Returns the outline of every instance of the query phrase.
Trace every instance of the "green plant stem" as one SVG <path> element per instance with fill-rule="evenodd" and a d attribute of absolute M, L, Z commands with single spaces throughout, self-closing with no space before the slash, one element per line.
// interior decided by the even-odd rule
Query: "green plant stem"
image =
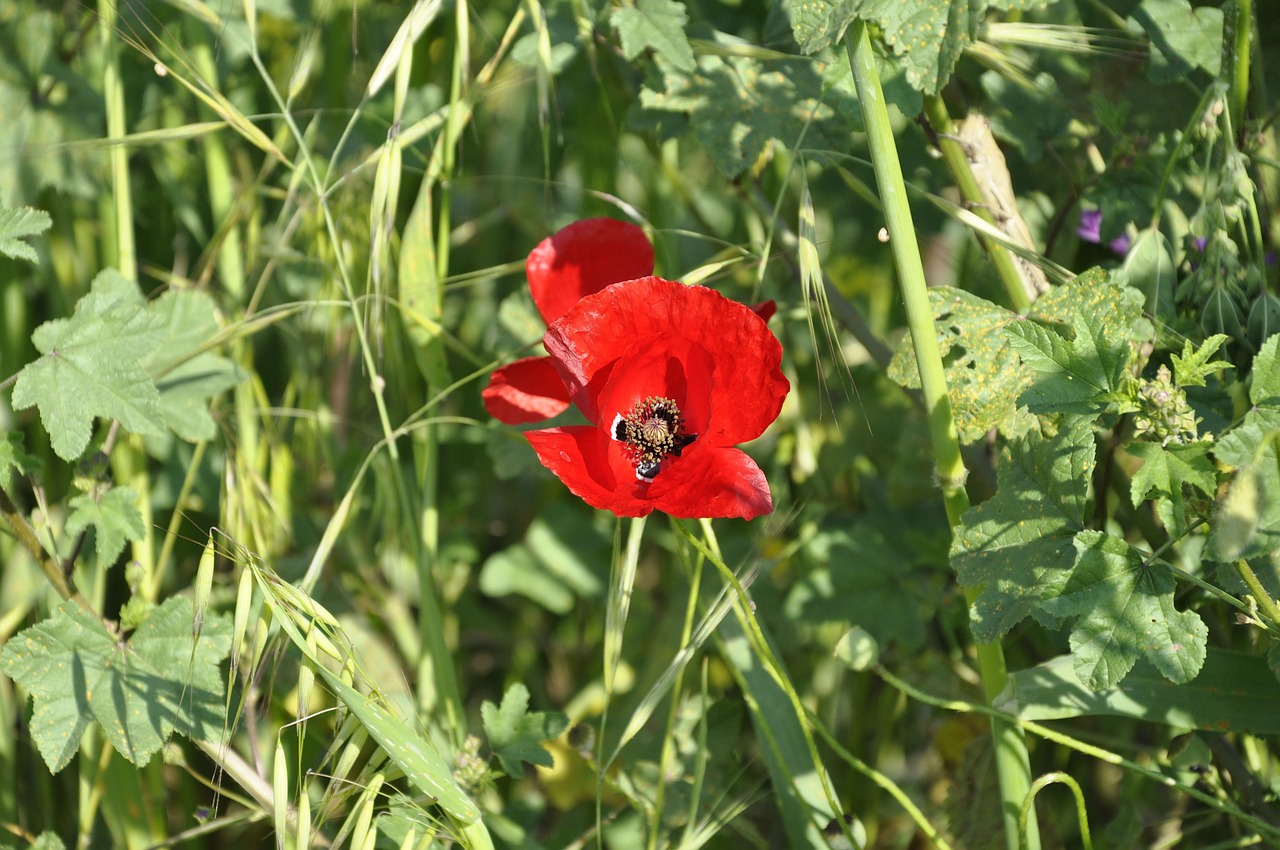
<path fill-rule="evenodd" d="M 1094 850 L 1088 823 L 1086 802 L 1080 785 L 1073 777 L 1063 772 L 1053 772 L 1040 777 L 1033 783 L 1028 796 L 1023 805 L 1020 817 L 1020 824 L 1025 832 L 1027 819 L 1034 810 L 1033 805 L 1036 795 L 1050 784 L 1064 784 L 1070 789 L 1076 802 L 1077 818 L 1081 833 L 1082 850 Z"/>
<path fill-rule="evenodd" d="M 1280 828 L 1244 811 L 1232 803 L 1179 782 L 1173 777 L 1102 748 L 1085 742 L 1034 721 L 1020 719 L 1015 715 L 984 705 L 933 696 L 904 681 L 882 666 L 877 666 L 874 671 L 890 685 L 916 700 L 943 710 L 999 717 L 1031 734 L 1101 761 L 1118 767 L 1190 796 L 1216 811 L 1242 821 L 1260 834 L 1280 839 Z"/>
<path fill-rule="evenodd" d="M 924 112 L 936 133 L 938 146 L 962 196 L 968 207 L 983 220 L 999 229 L 1000 223 L 992 212 L 992 202 L 979 184 L 972 168 L 968 153 L 957 136 L 952 120 L 944 102 L 938 94 L 924 97 Z M 1007 248 L 980 232 L 974 232 L 991 259 L 1005 292 L 1009 305 L 1015 312 L 1024 313 L 1030 306 L 1031 302 L 1013 254 Z"/>
<path fill-rule="evenodd" d="M 1229 114 L 1233 126 L 1238 133 L 1243 128 L 1247 107 L 1250 74 L 1251 52 L 1252 0 L 1235 0 L 1226 4 L 1225 8 L 1223 57 L 1225 73 L 1229 88 L 1227 97 Z"/>
<path fill-rule="evenodd" d="M 1237 571 L 1246 584 L 1257 603 L 1260 610 L 1273 624 L 1280 626 L 1280 607 L 1262 584 L 1246 560 L 1240 558 L 1234 562 Z"/>
<path fill-rule="evenodd" d="M 954 529 L 969 506 L 964 484 L 966 474 L 952 413 L 922 265 L 898 155 L 866 25 L 860 20 L 850 27 L 846 46 L 859 100 L 919 371 L 937 473 L 950 526 Z M 1015 726 L 993 715 L 992 728 L 1002 799 L 1002 814 L 1008 850 L 1018 849 L 1018 816 L 1030 786 L 1031 774 L 1025 739 Z M 1004 689 L 1008 673 L 1000 643 L 977 645 L 978 663 L 988 703 Z M 1028 821 L 1027 850 L 1040 850 L 1038 825 L 1033 812 Z M 981 589 L 965 588 L 966 599 L 971 605 Z"/>
<path fill-rule="evenodd" d="M 104 57 L 103 78 L 103 91 L 108 139 L 114 141 L 122 140 L 126 134 L 124 91 L 119 68 L 119 42 L 116 35 L 118 0 L 101 0 L 98 4 L 99 32 Z M 111 174 L 115 221 L 114 246 L 115 263 L 123 276 L 129 280 L 137 281 L 137 256 L 133 230 L 131 194 L 128 165 L 128 145 L 112 144 L 108 154 Z"/>
<path fill-rule="evenodd" d="M 97 618 L 97 613 L 87 599 L 75 587 L 70 578 L 46 552 L 40 543 L 34 530 L 27 522 L 25 517 L 13 503 L 5 489 L 0 488 L 0 518 L 11 528 L 18 540 L 39 566 L 46 579 L 63 599 L 73 600 L 83 609 Z"/>

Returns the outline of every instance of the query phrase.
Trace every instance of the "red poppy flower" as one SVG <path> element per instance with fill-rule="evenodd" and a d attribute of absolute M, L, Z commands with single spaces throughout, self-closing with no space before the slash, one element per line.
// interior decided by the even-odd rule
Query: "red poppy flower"
<path fill-rule="evenodd" d="M 573 401 L 592 424 L 526 432 L 541 462 L 587 503 L 622 516 L 643 516 L 656 509 L 678 517 L 755 517 L 773 510 L 766 477 L 750 457 L 732 446 L 759 436 L 778 414 L 790 386 L 780 369 L 782 347 L 757 312 L 706 288 L 649 277 L 617 283 L 583 299 L 549 327 L 543 342 Z"/>
<path fill-rule="evenodd" d="M 548 324 L 558 319 L 583 297 L 614 283 L 652 274 L 654 262 L 653 248 L 643 230 L 636 225 L 608 218 L 593 218 L 572 223 L 539 243 L 526 259 L 526 273 L 535 305 Z M 513 425 L 539 421 L 558 415 L 570 406 L 569 396 L 548 358 L 529 357 L 495 370 L 482 396 L 487 411 L 502 422 Z"/>

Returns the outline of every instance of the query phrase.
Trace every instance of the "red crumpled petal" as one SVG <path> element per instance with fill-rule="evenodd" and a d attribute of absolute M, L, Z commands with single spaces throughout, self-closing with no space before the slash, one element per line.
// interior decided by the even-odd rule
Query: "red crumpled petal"
<path fill-rule="evenodd" d="M 780 369 L 782 346 L 761 318 L 749 308 L 702 286 L 688 286 L 652 276 L 613 285 L 584 298 L 548 329 L 543 341 L 576 404 L 585 412 L 594 411 L 605 382 L 592 380 L 637 346 L 647 345 L 652 339 L 680 339 L 705 349 L 714 361 L 707 429 L 698 439 L 722 447 L 757 438 L 777 416 L 790 386 Z"/>
<path fill-rule="evenodd" d="M 491 374 L 489 384 L 481 393 L 484 405 L 489 414 L 507 424 L 512 425 L 541 421 L 557 415 L 569 407 L 570 401 L 568 391 L 549 357 L 528 357 L 499 368 Z"/>
<path fill-rule="evenodd" d="M 696 435 L 708 430 L 714 359 L 702 346 L 678 337 L 652 337 L 634 346 L 620 358 L 593 400 L 600 410 L 583 410 L 590 420 L 606 426 L 612 423 L 615 415 L 628 415 L 637 403 L 647 398 L 664 397 L 673 399 L 682 412 L 687 431 Z"/>
<path fill-rule="evenodd" d="M 542 463 L 562 480 L 569 490 L 594 507 L 628 517 L 644 516 L 657 509 L 679 518 L 753 518 L 773 511 L 766 477 L 752 459 L 740 450 L 693 443 L 677 458 L 669 458 L 653 483 L 647 484 L 635 478 L 635 468 L 619 443 L 610 439 L 604 426 L 572 426 L 525 432 Z"/>
<path fill-rule="evenodd" d="M 614 283 L 651 275 L 654 264 L 654 253 L 652 245 L 642 229 L 633 224 L 608 218 L 591 218 L 570 224 L 537 245 L 529 255 L 525 265 L 532 298 L 548 325 L 561 317 L 583 297 Z"/>
<path fill-rule="evenodd" d="M 655 508 L 677 518 L 737 518 L 749 519 L 772 512 L 773 505 L 766 477 L 763 472 L 747 454 L 735 448 L 713 446 L 698 440 L 685 449 L 681 456 L 664 461 L 662 470 L 648 488 L 645 499 Z"/>
<path fill-rule="evenodd" d="M 767 322 L 777 313 L 777 304 L 773 299 L 769 299 L 751 306 L 750 309 L 758 315 L 762 319 Z"/>

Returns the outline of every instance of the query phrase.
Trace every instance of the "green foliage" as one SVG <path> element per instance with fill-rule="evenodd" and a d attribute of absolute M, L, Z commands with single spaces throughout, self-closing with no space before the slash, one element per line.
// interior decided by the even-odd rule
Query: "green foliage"
<path fill-rule="evenodd" d="M 1059 588 L 1056 597 L 1045 601 L 1044 610 L 1055 617 L 1079 617 L 1071 632 L 1071 646 L 1075 659 L 1075 670 L 1081 681 L 1095 690 L 1110 687 L 1123 680 L 1139 657 L 1147 658 L 1168 680 L 1181 684 L 1194 678 L 1205 660 L 1207 627 L 1196 612 L 1178 611 L 1174 605 L 1175 581 L 1165 566 L 1148 563 L 1148 558 L 1117 537 L 1088 529 L 1077 534 L 1073 541 L 1078 554 L 1067 582 Z"/>
<path fill-rule="evenodd" d="M 115 419 L 133 433 L 159 437 L 168 427 L 186 439 L 208 439 L 215 428 L 206 408 L 207 399 L 239 380 L 234 365 L 220 357 L 201 350 L 217 332 L 211 300 L 197 292 L 171 292 L 151 304 L 144 301 L 137 286 L 110 269 L 98 275 L 70 319 L 51 320 L 37 328 L 31 339 L 43 356 L 23 367 L 12 394 L 15 409 L 37 406 L 56 453 L 67 461 L 81 456 L 88 444 L 95 417 Z"/>
<path fill-rule="evenodd" d="M 67 505 L 73 510 L 66 519 L 66 532 L 70 535 L 78 535 L 91 526 L 95 529 L 97 554 L 101 564 L 113 564 L 124 547 L 126 541 L 142 539 L 146 532 L 143 517 L 138 509 L 136 492 L 127 487 L 114 487 L 103 493 L 86 493 L 73 497 Z"/>
<path fill-rule="evenodd" d="M 875 24 L 883 31 L 883 39 L 906 70 L 907 79 L 913 87 L 927 94 L 937 93 L 947 83 L 963 50 L 976 39 L 978 27 L 990 9 L 1024 9 L 1043 4 L 1033 0 L 953 0 L 943 3 L 930 0 L 910 0 L 906 2 L 891 0 L 817 0 L 810 2 L 795 1 L 792 5 L 792 27 L 797 42 L 807 54 L 825 49 L 841 38 L 849 25 L 857 18 Z"/>
<path fill-rule="evenodd" d="M 22 239 L 41 234 L 50 227 L 51 221 L 47 212 L 28 208 L 19 209 L 0 207 L 0 253 L 11 258 L 37 262 L 38 258 L 37 252 Z"/>
<path fill-rule="evenodd" d="M 192 604 L 188 597 L 173 597 L 161 604 L 127 640 L 107 630 L 99 620 L 73 602 L 63 602 L 49 618 L 10 639 L 0 654 L 0 668 L 34 697 L 35 711 L 31 725 L 32 735 L 50 771 L 57 772 L 69 763 L 90 723 L 96 722 L 117 752 L 135 764 L 143 765 L 176 733 L 201 741 L 216 741 L 225 728 L 224 683 L 217 666 L 230 650 L 231 627 L 228 618 L 219 615 L 208 618 L 199 639 L 192 637 Z"/>
<path fill-rule="evenodd" d="M 481 712 L 485 733 L 490 745 L 508 775 L 519 778 L 524 775 L 523 762 L 548 767 L 555 765 L 551 755 L 542 744 L 560 735 L 569 726 L 565 714 L 557 712 L 528 712 L 529 692 L 525 685 L 517 683 L 507 688 L 500 707 L 486 700 L 482 705 Z"/>
<path fill-rule="evenodd" d="M 1188 0 L 1144 0 L 1131 14 L 1128 21 L 1131 26 L 1140 27 L 1154 48 L 1148 72 L 1152 80 L 1164 82 L 1180 79 L 1196 69 L 1201 69 L 1211 77 L 1218 77 L 1222 52 L 1220 48 L 1223 38 L 1223 12 L 1221 8 L 1209 7 L 1193 8 Z"/>
<path fill-rule="evenodd" d="M 0 433 L 0 489 L 6 489 L 11 486 L 15 473 L 19 475 L 35 471 L 39 466 L 38 460 L 24 452 L 22 434 L 16 433 Z"/>
<path fill-rule="evenodd" d="M 695 71 L 694 55 L 685 32 L 688 19 L 684 4 L 675 0 L 636 0 L 635 6 L 622 6 L 616 9 L 611 17 L 611 22 L 618 32 L 624 56 L 633 60 L 646 49 L 652 49 L 676 70 L 687 74 Z"/>
<path fill-rule="evenodd" d="M 984 642 L 995 642 L 1022 619 L 1041 610 L 1041 603 L 1063 592 L 1076 561 L 1075 535 L 1084 529 L 1086 501 L 1095 460 L 1094 436 L 1087 424 L 1078 423 L 1049 439 L 1028 435 L 1012 441 L 997 462 L 997 495 L 965 514 L 951 551 L 951 564 L 961 585 L 982 589 L 971 610 L 975 639 Z"/>
<path fill-rule="evenodd" d="M 1128 400 L 1127 381 L 1131 355 L 1132 327 L 1140 314 L 1141 304 L 1134 291 L 1104 284 L 1094 288 L 1099 300 L 1088 304 L 1082 303 L 1072 313 L 1073 337 L 1066 338 L 1050 328 L 1033 322 L 1018 323 L 1009 327 L 1010 342 L 1023 361 L 1039 374 L 1019 399 L 1034 413 L 1098 414 L 1110 408 L 1124 408 Z"/>
<path fill-rule="evenodd" d="M 828 89 L 824 84 L 822 65 L 797 59 L 759 59 L 740 55 L 698 57 L 696 70 L 686 74 L 660 54 L 654 58 L 662 82 L 651 79 L 640 92 L 640 103 L 649 111 L 687 113 L 693 133 L 706 148 L 722 175 L 735 177 L 757 164 L 772 140 L 780 140 L 786 146 L 838 147 L 852 130 L 851 116 L 856 115 L 856 105 L 847 89 Z"/>

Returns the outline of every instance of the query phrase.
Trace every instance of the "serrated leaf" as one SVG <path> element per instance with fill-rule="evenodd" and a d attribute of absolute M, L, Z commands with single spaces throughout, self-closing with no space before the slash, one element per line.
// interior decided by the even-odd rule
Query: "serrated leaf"
<path fill-rule="evenodd" d="M 994 497 L 963 514 L 951 551 L 951 564 L 962 586 L 983 588 L 970 613 L 975 638 L 982 643 L 994 642 L 1028 615 L 1036 613 L 1043 601 L 1057 595 L 1070 577 L 1076 554 L 1072 540 L 1083 527 L 1086 496 L 1095 461 L 1094 437 L 1087 425 L 1078 425 L 1048 441 L 1034 434 L 1012 442 L 997 463 L 998 489 Z"/>
<path fill-rule="evenodd" d="M 17 432 L 0 433 L 0 488 L 8 489 L 13 481 L 14 473 L 25 474 L 33 471 L 39 467 L 39 460 L 23 452 L 23 442 L 22 435 Z"/>
<path fill-rule="evenodd" d="M 104 274 L 95 279 L 91 293 L 82 298 L 71 318 L 48 321 L 37 328 L 31 339 L 43 356 L 22 368 L 11 396 L 15 410 L 37 406 L 55 452 L 65 460 L 75 460 L 87 446 L 95 416 L 117 420 L 130 432 L 153 436 L 163 433 L 164 424 L 157 388 L 141 364 L 161 341 L 155 319 L 127 291 L 120 288 L 116 276 Z"/>
<path fill-rule="evenodd" d="M 1274 407 L 1280 407 L 1280 356 L 1277 351 L 1280 346 L 1280 334 L 1270 336 L 1264 343 L 1253 361 L 1251 373 L 1250 400 L 1256 406 L 1268 405 Z"/>
<path fill-rule="evenodd" d="M 735 177 L 756 163 L 771 140 L 778 139 L 785 145 L 844 146 L 853 127 L 852 116 L 859 115 L 856 102 L 845 88 L 825 89 L 823 82 L 824 63 L 798 59 L 761 61 L 743 56 L 698 56 L 694 72 L 685 74 L 660 55 L 655 58 L 662 77 L 660 86 L 652 82 L 641 89 L 640 102 L 648 110 L 688 113 L 694 134 L 709 152 L 718 169 L 727 177 Z"/>
<path fill-rule="evenodd" d="M 1181 356 L 1175 354 L 1171 356 L 1175 384 L 1180 387 L 1195 386 L 1205 386 L 1207 377 L 1231 367 L 1230 362 L 1210 359 L 1229 338 L 1223 334 L 1216 334 L 1206 339 L 1197 347 L 1189 340 L 1185 341 Z"/>
<path fill-rule="evenodd" d="M 943 358 L 949 396 L 960 441 L 967 444 L 977 441 L 993 428 L 1009 429 L 1017 410 L 1017 399 L 1030 380 L 1030 372 L 1022 366 L 1003 329 L 1019 319 L 1017 315 L 970 293 L 949 287 L 936 287 L 928 291 L 940 353 Z M 910 339 L 905 338 L 887 369 L 889 378 L 906 387 L 919 388 L 920 380 Z"/>
<path fill-rule="evenodd" d="M 1237 470 L 1257 463 L 1275 462 L 1274 444 L 1266 445 L 1280 430 L 1280 407 L 1260 406 L 1246 414 L 1243 420 L 1215 442 L 1212 453 L 1219 462 Z"/>
<path fill-rule="evenodd" d="M 791 20 L 793 36 L 804 54 L 812 54 L 827 48 L 842 38 L 848 26 L 855 20 L 860 0 L 807 0 L 791 4 Z"/>
<path fill-rule="evenodd" d="M 1169 510 L 1160 513 L 1171 533 L 1180 534 L 1187 529 L 1187 509 L 1184 485 L 1191 487 L 1210 497 L 1216 493 L 1217 481 L 1217 470 L 1208 455 L 1209 443 L 1203 442 L 1163 446 L 1154 442 L 1135 442 L 1126 446 L 1126 451 L 1131 455 L 1142 460 L 1143 464 L 1134 475 L 1131 482 L 1131 498 L 1135 507 L 1151 497 L 1168 504 Z"/>
<path fill-rule="evenodd" d="M 1054 330 L 1029 321 L 1009 325 L 1006 332 L 1023 362 L 1038 373 L 1020 399 L 1034 413 L 1099 413 L 1124 399 L 1123 386 L 1132 351 L 1130 345 L 1134 323 L 1140 318 L 1140 308 L 1126 291 L 1116 286 L 1104 285 L 1096 288 L 1103 302 L 1097 311 L 1077 309 L 1070 316 L 1075 335 L 1068 341 Z"/>
<path fill-rule="evenodd" d="M 24 260 L 34 263 L 38 261 L 36 250 L 21 240 L 42 233 L 51 226 L 51 220 L 47 212 L 27 207 L 19 208 L 0 207 L 0 253 L 10 258 Z"/>
<path fill-rule="evenodd" d="M 523 776 L 523 762 L 549 767 L 555 765 L 552 756 L 543 746 L 543 742 L 557 737 L 568 727 L 566 715 L 556 712 L 528 712 L 529 692 L 523 684 L 518 683 L 509 687 L 504 696 L 500 707 L 486 700 L 480 708 L 486 736 L 508 775 L 518 778 Z"/>
<path fill-rule="evenodd" d="M 1175 580 L 1166 567 L 1145 564 L 1145 556 L 1124 541 L 1099 531 L 1089 530 L 1079 532 L 1074 543 L 1080 555 L 1070 579 L 1057 597 L 1044 603 L 1049 612 L 1062 617 L 1081 615 L 1070 635 L 1075 670 L 1082 683 L 1096 690 L 1114 686 L 1126 676 L 1140 656 L 1147 658 L 1168 680 L 1182 684 L 1194 678 L 1204 662 L 1207 644 L 1207 627 L 1197 613 L 1177 611 L 1174 602 Z"/>
<path fill-rule="evenodd" d="M 124 548 L 127 541 L 142 539 L 147 534 L 143 517 L 137 506 L 137 493 L 130 487 L 114 487 L 97 498 L 90 494 L 81 494 L 71 499 L 68 506 L 73 508 L 66 521 L 66 532 L 74 537 L 93 525 L 96 537 L 96 549 L 99 565 L 105 567 L 112 565 Z"/>
<path fill-rule="evenodd" d="M 30 731 L 51 773 L 63 769 L 77 751 L 79 741 L 90 722 L 96 721 L 117 751 L 134 764 L 144 765 L 175 731 L 198 740 L 211 740 L 222 733 L 226 716 L 219 662 L 230 652 L 231 628 L 226 617 L 209 617 L 198 641 L 192 636 L 192 603 L 188 597 L 172 597 L 161 604 L 127 641 L 120 641 L 92 615 L 71 601 L 62 603 L 49 618 L 9 639 L 0 655 L 0 669 L 31 694 L 36 702 Z"/>
<path fill-rule="evenodd" d="M 646 49 L 652 49 L 680 71 L 691 72 L 695 69 L 694 55 L 685 31 L 688 18 L 684 4 L 675 0 L 636 0 L 636 5 L 619 7 L 611 16 L 611 24 L 618 30 L 624 56 L 631 61 Z"/>

